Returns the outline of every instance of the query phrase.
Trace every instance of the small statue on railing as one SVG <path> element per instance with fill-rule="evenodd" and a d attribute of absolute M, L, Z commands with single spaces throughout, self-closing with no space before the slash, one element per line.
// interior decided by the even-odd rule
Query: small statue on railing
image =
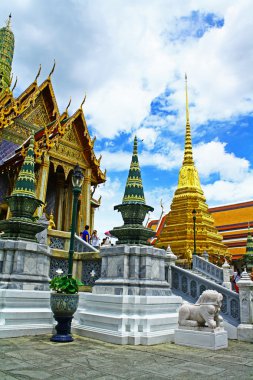
<path fill-rule="evenodd" d="M 49 218 L 49 222 L 48 229 L 49 230 L 55 229 L 56 225 L 55 225 L 53 212 L 51 211 Z"/>
<path fill-rule="evenodd" d="M 223 318 L 219 314 L 222 305 L 223 295 L 214 290 L 207 290 L 202 293 L 197 301 L 194 305 L 186 303 L 181 306 L 179 310 L 179 326 L 202 327 L 206 326 L 212 329 L 223 326 Z"/>

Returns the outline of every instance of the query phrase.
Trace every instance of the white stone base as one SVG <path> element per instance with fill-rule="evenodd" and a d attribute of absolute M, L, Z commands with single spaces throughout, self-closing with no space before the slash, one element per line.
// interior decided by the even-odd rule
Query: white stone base
<path fill-rule="evenodd" d="M 240 324 L 237 329 L 237 334 L 238 340 L 245 341 L 253 343 L 253 324 Z"/>
<path fill-rule="evenodd" d="M 185 328 L 182 327 L 175 330 L 175 344 L 186 346 L 216 350 L 228 347 L 228 336 L 226 331 L 222 328 L 218 328 L 213 330 L 206 328 L 198 328 L 198 331 L 195 327 L 191 329 L 187 327 Z"/>
<path fill-rule="evenodd" d="M 53 328 L 53 319 L 50 307 L 50 291 L 32 291 L 16 290 L 4 289 L 0 291 L 0 338 L 19 337 L 17 336 L 35 335 L 51 333 Z"/>
<path fill-rule="evenodd" d="M 148 345 L 174 341 L 174 331 L 178 324 L 178 309 L 182 302 L 181 297 L 175 296 L 136 296 L 122 295 L 122 296 L 94 294 L 80 294 L 79 307 L 75 315 L 75 320 L 72 326 L 72 332 L 84 336 L 90 337 L 104 341 L 117 344 Z"/>

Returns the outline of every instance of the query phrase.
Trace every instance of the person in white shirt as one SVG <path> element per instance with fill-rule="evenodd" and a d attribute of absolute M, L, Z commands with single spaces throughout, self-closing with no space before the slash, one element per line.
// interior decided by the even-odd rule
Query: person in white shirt
<path fill-rule="evenodd" d="M 92 234 L 90 238 L 90 243 L 93 247 L 98 249 L 100 245 L 100 240 L 98 236 L 97 237 L 97 232 L 95 229 L 92 233 Z"/>

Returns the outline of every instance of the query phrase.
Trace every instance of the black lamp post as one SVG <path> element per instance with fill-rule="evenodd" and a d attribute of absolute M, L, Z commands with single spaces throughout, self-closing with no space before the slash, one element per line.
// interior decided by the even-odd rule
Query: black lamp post
<path fill-rule="evenodd" d="M 193 255 L 196 255 L 196 214 L 197 212 L 194 208 L 192 212 L 193 216 L 193 224 L 194 240 L 194 246 Z"/>
<path fill-rule="evenodd" d="M 80 194 L 84 176 L 81 169 L 78 164 L 77 164 L 74 169 L 72 176 L 73 194 L 73 199 L 72 220 L 71 229 L 70 246 L 69 250 L 68 267 L 68 277 L 72 277 L 73 265 L 74 243 L 74 238 L 76 230 L 77 218 L 77 207 L 79 195 Z"/>

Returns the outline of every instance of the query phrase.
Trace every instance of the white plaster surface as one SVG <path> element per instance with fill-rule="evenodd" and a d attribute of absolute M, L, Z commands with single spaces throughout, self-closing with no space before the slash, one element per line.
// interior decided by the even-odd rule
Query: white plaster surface
<path fill-rule="evenodd" d="M 50 307 L 50 291 L 44 291 L 0 289 L 0 338 L 15 337 L 19 336 L 44 334 L 52 332 L 53 324 L 53 319 Z"/>
<path fill-rule="evenodd" d="M 181 297 L 175 296 L 138 296 L 120 295 L 122 296 L 103 294 L 80 294 L 79 307 L 75 315 L 75 319 L 71 332 L 81 335 L 95 338 L 112 343 L 120 344 L 145 345 L 155 344 L 174 341 L 174 330 L 178 324 L 178 309 L 182 302 Z"/>
<path fill-rule="evenodd" d="M 238 340 L 249 342 L 253 343 L 253 324 L 240 324 L 237 329 L 237 332 Z"/>
<path fill-rule="evenodd" d="M 216 350 L 226 348 L 228 347 L 228 339 L 227 332 L 223 328 L 219 328 L 212 330 L 208 328 L 203 328 L 200 327 L 196 328 L 179 328 L 175 330 L 175 344 L 186 346 L 201 348 L 204 348 L 212 350 Z"/>

